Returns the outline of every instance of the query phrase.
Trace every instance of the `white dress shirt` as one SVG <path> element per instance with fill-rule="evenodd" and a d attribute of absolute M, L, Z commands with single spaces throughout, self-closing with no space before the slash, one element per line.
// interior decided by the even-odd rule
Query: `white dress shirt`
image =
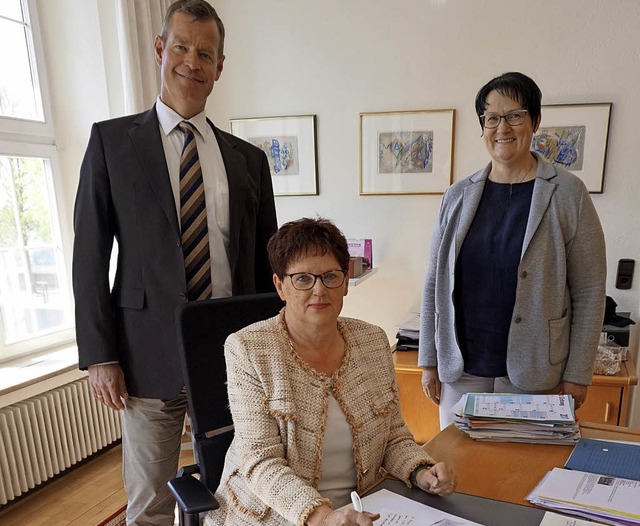
<path fill-rule="evenodd" d="M 232 280 L 228 254 L 230 234 L 229 203 L 229 190 L 227 174 L 218 143 L 212 128 L 207 121 L 204 111 L 188 120 L 196 129 L 195 137 L 201 166 L 205 193 L 213 291 L 212 297 L 229 297 L 232 292 Z M 162 102 L 158 96 L 156 106 L 165 156 L 176 207 L 177 218 L 180 218 L 180 198 L 179 183 L 180 159 L 184 141 L 184 134 L 177 125 L 186 120 Z"/>

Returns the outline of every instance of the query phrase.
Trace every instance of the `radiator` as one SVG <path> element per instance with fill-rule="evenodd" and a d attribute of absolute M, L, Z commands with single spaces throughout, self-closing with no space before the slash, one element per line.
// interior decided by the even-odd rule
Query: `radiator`
<path fill-rule="evenodd" d="M 91 396 L 88 378 L 84 378 L 0 409 L 0 506 L 4 505 L 122 437 L 119 413 L 100 404 Z"/>

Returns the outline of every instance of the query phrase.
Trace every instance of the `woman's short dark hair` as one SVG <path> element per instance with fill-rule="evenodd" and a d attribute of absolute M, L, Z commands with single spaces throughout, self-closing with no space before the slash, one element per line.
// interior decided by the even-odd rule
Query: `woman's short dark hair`
<path fill-rule="evenodd" d="M 335 257 L 341 269 L 347 271 L 349 264 L 349 255 L 348 246 L 345 236 L 330 220 L 323 218 L 312 219 L 307 217 L 284 223 L 279 229 L 269 240 L 267 248 L 270 263 L 273 273 L 282 279 L 291 263 L 304 256 L 323 256 L 328 253 Z"/>
<path fill-rule="evenodd" d="M 527 110 L 534 126 L 535 127 L 541 112 L 541 104 L 542 94 L 540 89 L 536 83 L 529 77 L 519 72 L 508 72 L 494 78 L 482 87 L 478 92 L 475 101 L 475 107 L 482 129 L 483 125 L 481 117 L 485 112 L 486 106 L 486 100 L 490 92 L 494 90 L 500 94 L 513 100 L 519 103 L 523 109 Z"/>
<path fill-rule="evenodd" d="M 220 57 L 224 55 L 224 47 L 225 31 L 223 23 L 216 11 L 209 3 L 204 0 L 177 0 L 168 7 L 164 17 L 161 37 L 163 44 L 166 44 L 171 19 L 174 13 L 178 12 L 192 16 L 195 20 L 203 22 L 214 20 L 218 29 L 220 40 L 218 51 Z"/>

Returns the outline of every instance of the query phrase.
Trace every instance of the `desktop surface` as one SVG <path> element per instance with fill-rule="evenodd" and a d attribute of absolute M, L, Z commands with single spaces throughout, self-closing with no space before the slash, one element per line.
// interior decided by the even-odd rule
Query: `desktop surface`
<path fill-rule="evenodd" d="M 526 506 L 532 506 L 525 498 L 546 473 L 554 467 L 562 467 L 573 450 L 573 445 L 556 445 L 484 442 L 475 441 L 452 425 L 442 431 L 423 447 L 436 461 L 445 461 L 451 465 L 455 471 L 457 484 L 455 492 Z M 640 442 L 640 430 L 580 422 L 580 428 L 582 437 L 636 442 Z"/>
<path fill-rule="evenodd" d="M 407 487 L 401 480 L 385 478 L 367 493 L 374 493 L 383 488 L 431 507 L 480 524 L 490 526 L 539 526 L 545 512 L 543 509 L 523 506 L 456 492 L 449 497 L 441 497 L 429 494 L 419 489 Z"/>

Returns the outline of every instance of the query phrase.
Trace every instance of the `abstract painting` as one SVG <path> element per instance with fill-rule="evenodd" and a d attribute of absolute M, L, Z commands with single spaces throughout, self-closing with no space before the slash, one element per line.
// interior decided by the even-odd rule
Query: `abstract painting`
<path fill-rule="evenodd" d="M 433 131 L 400 131 L 398 132 L 383 132 L 378 135 L 379 152 L 378 173 L 431 173 L 433 169 L 432 155 L 433 147 Z"/>
<path fill-rule="evenodd" d="M 539 153 L 552 163 L 563 167 L 570 170 L 582 170 L 583 166 L 586 126 L 563 126 L 561 127 L 550 127 L 540 128 L 533 138 L 531 148 L 535 151 Z"/>
<path fill-rule="evenodd" d="M 563 167 L 581 178 L 590 193 L 603 193 L 609 125 L 612 103 L 586 103 L 584 104 L 567 104 L 542 106 L 540 127 L 533 138 L 531 148 L 555 165 Z"/>
<path fill-rule="evenodd" d="M 249 142 L 253 144 L 264 151 L 267 156 L 271 172 L 274 176 L 289 175 L 299 175 L 299 161 L 298 136 L 287 136 L 285 137 L 265 137 L 249 138 Z"/>
<path fill-rule="evenodd" d="M 452 181 L 453 135 L 455 110 L 451 109 L 441 110 L 420 110 L 389 112 L 360 113 L 360 195 L 417 194 L 442 194 Z"/>
<path fill-rule="evenodd" d="M 318 195 L 316 141 L 316 115 L 302 115 L 300 116 L 269 117 L 230 119 L 230 132 L 261 149 L 266 155 L 272 178 L 273 189 L 276 196 L 310 195 Z"/>

